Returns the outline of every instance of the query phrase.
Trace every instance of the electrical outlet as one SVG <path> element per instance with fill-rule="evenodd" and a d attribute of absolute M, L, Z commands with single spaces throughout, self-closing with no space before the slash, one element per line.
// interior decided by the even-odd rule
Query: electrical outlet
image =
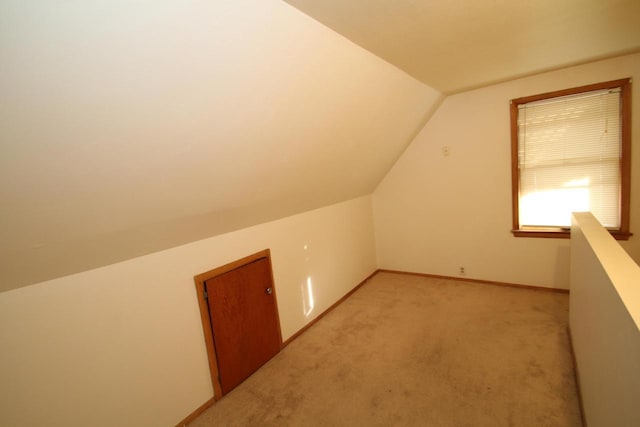
<path fill-rule="evenodd" d="M 464 276 L 466 274 L 465 271 L 465 267 L 461 266 L 459 268 L 459 274 Z"/>

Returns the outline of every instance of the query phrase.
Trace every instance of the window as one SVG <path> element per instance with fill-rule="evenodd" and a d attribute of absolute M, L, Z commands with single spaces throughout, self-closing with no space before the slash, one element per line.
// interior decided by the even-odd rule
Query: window
<path fill-rule="evenodd" d="M 617 239 L 626 240 L 629 236 L 630 162 L 630 142 L 631 138 L 630 119 L 631 79 L 614 81 L 515 99 L 511 103 L 513 235 L 523 237 L 553 237 L 568 238 L 572 211 L 590 211 Z"/>

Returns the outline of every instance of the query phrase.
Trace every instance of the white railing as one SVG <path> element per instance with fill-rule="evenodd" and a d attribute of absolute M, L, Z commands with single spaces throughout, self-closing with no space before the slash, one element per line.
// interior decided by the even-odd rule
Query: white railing
<path fill-rule="evenodd" d="M 598 222 L 591 213 L 574 213 L 571 234 L 570 301 L 570 327 L 585 420 L 587 427 L 640 426 L 640 268 L 625 251 Z"/>

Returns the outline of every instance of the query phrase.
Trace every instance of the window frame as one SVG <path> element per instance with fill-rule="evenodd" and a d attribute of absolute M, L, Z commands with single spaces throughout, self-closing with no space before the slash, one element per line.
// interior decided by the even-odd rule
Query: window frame
<path fill-rule="evenodd" d="M 598 90 L 620 88 L 621 112 L 621 134 L 620 167 L 621 180 L 620 187 L 620 229 L 609 229 L 610 234 L 618 240 L 627 240 L 633 234 L 629 232 L 630 218 L 630 186 L 631 164 L 631 78 L 627 78 L 545 93 L 510 100 L 511 142 L 512 199 L 512 210 L 513 226 L 511 231 L 515 237 L 566 238 L 570 238 L 570 230 L 566 228 L 547 227 L 540 227 L 522 228 L 519 223 L 519 194 L 520 172 L 518 166 L 518 106 L 526 103 Z"/>

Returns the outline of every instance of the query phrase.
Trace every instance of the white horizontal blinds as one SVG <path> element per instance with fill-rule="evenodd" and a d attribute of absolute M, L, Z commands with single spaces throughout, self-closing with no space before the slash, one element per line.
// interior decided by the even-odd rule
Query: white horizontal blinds
<path fill-rule="evenodd" d="M 518 108 L 518 137 L 519 189 L 520 193 L 519 214 L 520 226 L 568 227 L 571 223 L 571 211 L 591 211 L 605 227 L 620 228 L 620 150 L 621 142 L 620 89 L 611 89 L 591 92 L 522 104 Z"/>

